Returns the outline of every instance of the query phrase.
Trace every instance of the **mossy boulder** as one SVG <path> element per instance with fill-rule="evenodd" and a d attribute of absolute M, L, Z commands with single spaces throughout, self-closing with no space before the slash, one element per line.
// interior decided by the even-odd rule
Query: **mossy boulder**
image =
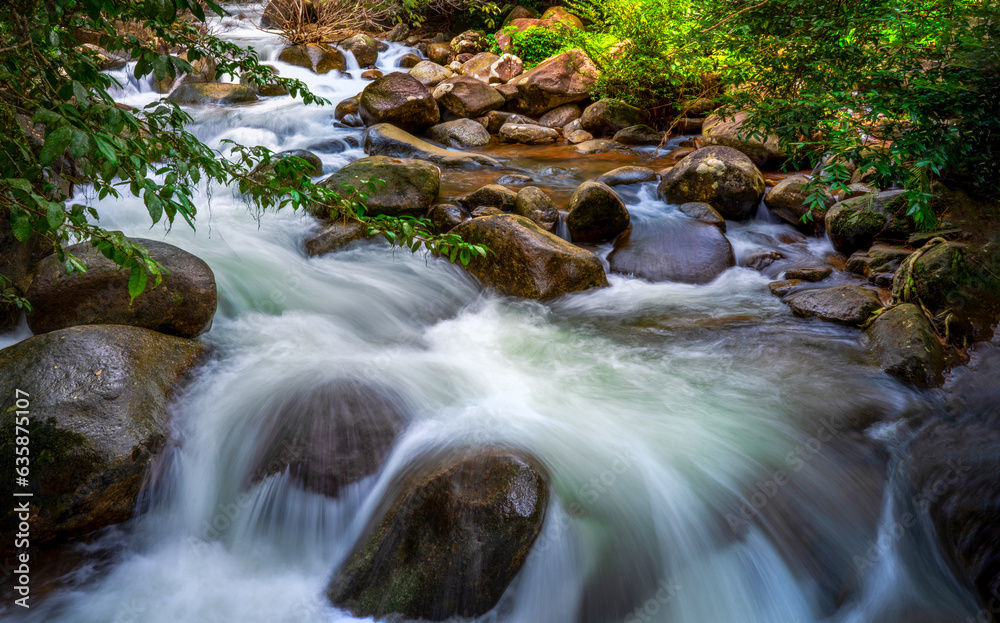
<path fill-rule="evenodd" d="M 340 47 L 352 53 L 361 68 L 365 68 L 374 66 L 378 58 L 378 44 L 371 36 L 361 33 L 359 33 L 344 40 L 340 43 Z"/>
<path fill-rule="evenodd" d="M 587 107 L 580 118 L 582 128 L 596 137 L 611 136 L 626 128 L 643 125 L 643 116 L 640 110 L 620 100 L 609 98 L 604 98 Z"/>
<path fill-rule="evenodd" d="M 511 212 L 515 210 L 517 193 L 499 184 L 489 184 L 459 198 L 456 201 L 469 212 L 481 207 L 493 207 L 505 212 Z"/>
<path fill-rule="evenodd" d="M 471 219 L 451 230 L 467 242 L 486 245 L 491 251 L 486 258 L 475 257 L 465 269 L 485 285 L 504 295 L 531 299 L 548 300 L 564 294 L 609 285 L 600 258 L 589 251 L 580 248 L 542 229 L 534 222 L 524 216 L 504 214 Z"/>
<path fill-rule="evenodd" d="M 572 240 L 576 242 L 594 243 L 612 240 L 629 226 L 630 218 L 628 210 L 619 195 L 609 186 L 597 181 L 586 181 L 576 189 L 570 199 L 568 207 L 567 224 Z"/>
<path fill-rule="evenodd" d="M 881 308 L 882 304 L 877 294 L 870 289 L 854 285 L 842 285 L 829 288 L 809 290 L 788 297 L 783 301 L 789 305 L 795 315 L 808 318 L 816 317 L 828 321 L 855 326 L 859 326 L 867 322 L 874 313 Z"/>
<path fill-rule="evenodd" d="M 249 103 L 258 101 L 257 93 L 251 87 L 237 84 L 203 83 L 185 83 L 176 88 L 168 97 L 169 101 L 181 105 L 229 105 Z"/>
<path fill-rule="evenodd" d="M 27 427 L 30 432 L 31 465 L 29 501 L 32 545 L 42 545 L 62 541 L 130 519 L 152 460 L 170 434 L 169 402 L 184 378 L 202 357 L 206 349 L 198 342 L 128 326 L 78 326 L 33 337 L 0 351 L 0 381 L 3 418 L 0 463 L 9 475 L 14 473 L 15 418 L 20 396 L 30 405 Z M 1 513 L 4 555 L 11 553 L 17 520 L 11 503 Z"/>
<path fill-rule="evenodd" d="M 530 219 L 546 231 L 554 232 L 559 221 L 559 212 L 553 199 L 541 189 L 534 186 L 526 186 L 517 192 L 513 212 Z"/>
<path fill-rule="evenodd" d="M 669 203 L 683 204 L 690 202 L 707 202 L 726 219 L 744 220 L 752 216 L 764 194 L 765 186 L 763 176 L 750 159 L 740 152 L 729 147 L 713 146 L 696 150 L 683 159 L 664 176 L 658 188 L 659 197 Z"/>
<path fill-rule="evenodd" d="M 194 337 L 210 329 L 217 305 L 217 292 L 215 278 L 211 268 L 201 259 L 175 246 L 154 240 L 133 239 L 148 249 L 150 256 L 166 269 L 162 283 L 153 288 L 152 278 L 145 292 L 132 301 L 128 289 L 130 273 L 120 268 L 87 242 L 70 246 L 69 251 L 88 267 L 85 273 L 67 275 L 63 263 L 53 254 L 38 263 L 35 277 L 26 296 L 34 309 L 28 316 L 28 324 L 34 333 L 39 334 L 79 325 L 131 325 L 181 337 Z"/>
<path fill-rule="evenodd" d="M 440 121 L 440 112 L 437 103 L 429 90 L 414 77 L 403 73 L 393 72 L 373 81 L 366 86 L 360 97 L 360 115 L 366 125 L 389 123 L 405 130 L 419 130 L 432 126 Z"/>
<path fill-rule="evenodd" d="M 857 250 L 869 248 L 875 240 L 896 241 L 905 241 L 914 230 L 914 222 L 905 214 L 908 204 L 904 190 L 881 192 L 854 198 L 837 203 L 828 210 L 824 217 L 824 226 L 834 247 L 845 254 L 850 254 Z"/>
<path fill-rule="evenodd" d="M 889 374 L 907 383 L 920 387 L 932 387 L 942 384 L 945 365 L 945 356 L 943 347 L 932 326 L 918 306 L 904 303 L 882 312 L 875 320 L 867 331 L 873 353 L 881 368 Z"/>
<path fill-rule="evenodd" d="M 441 176 L 440 169 L 433 164 L 419 160 L 376 156 L 359 159 L 347 165 L 323 180 L 320 184 L 327 188 L 342 193 L 346 192 L 342 185 L 350 185 L 361 191 L 366 181 L 376 179 L 384 181 L 385 185 L 372 194 L 367 201 L 368 215 L 408 216 L 422 217 L 429 207 L 436 202 L 440 190 Z M 326 219 L 330 214 L 314 212 L 315 216 Z"/>
<path fill-rule="evenodd" d="M 549 487 L 546 471 L 536 460 L 522 452 L 497 448 L 452 452 L 409 466 L 389 488 L 372 525 L 332 580 L 327 592 L 331 602 L 358 617 L 382 618 L 395 614 L 410 619 L 444 620 L 454 616 L 477 617 L 491 611 L 521 568 L 540 531 L 548 505 Z"/>

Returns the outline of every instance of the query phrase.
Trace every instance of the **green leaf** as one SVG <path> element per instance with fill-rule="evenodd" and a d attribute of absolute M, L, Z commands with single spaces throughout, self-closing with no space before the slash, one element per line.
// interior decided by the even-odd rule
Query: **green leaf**
<path fill-rule="evenodd" d="M 90 151 L 91 143 L 89 135 L 85 132 L 78 130 L 73 130 L 72 137 L 69 146 L 70 152 L 73 157 L 79 158 L 85 155 Z"/>
<path fill-rule="evenodd" d="M 154 223 L 157 223 L 162 218 L 163 212 L 163 205 L 159 197 L 155 193 L 145 192 L 144 198 L 147 209 Z"/>
<path fill-rule="evenodd" d="M 131 267 L 128 289 L 130 297 L 130 304 L 145 290 L 147 281 L 147 272 L 145 266 L 138 263 Z"/>
<path fill-rule="evenodd" d="M 90 104 L 90 98 L 87 89 L 78 81 L 74 80 L 72 83 L 72 89 L 78 105 L 85 110 Z"/>
<path fill-rule="evenodd" d="M 46 219 L 50 229 L 55 230 L 62 224 L 65 218 L 65 212 L 63 204 L 56 202 L 50 202 L 47 209 L 46 215 Z"/>
<path fill-rule="evenodd" d="M 13 205 L 10 210 L 11 228 L 17 240 L 23 242 L 27 241 L 30 237 L 32 232 L 32 223 L 29 215 L 24 209 L 17 205 Z"/>
<path fill-rule="evenodd" d="M 3 183 L 21 191 L 26 192 L 31 192 L 31 186 L 27 179 L 20 178 L 9 178 L 3 180 Z"/>
<path fill-rule="evenodd" d="M 72 138 L 73 130 L 70 126 L 64 126 L 55 130 L 49 134 L 39 155 L 39 163 L 44 167 L 48 166 L 65 152 Z"/>
<path fill-rule="evenodd" d="M 93 136 L 93 137 L 98 149 L 107 161 L 117 166 L 118 161 L 114 150 L 110 143 L 99 136 Z"/>

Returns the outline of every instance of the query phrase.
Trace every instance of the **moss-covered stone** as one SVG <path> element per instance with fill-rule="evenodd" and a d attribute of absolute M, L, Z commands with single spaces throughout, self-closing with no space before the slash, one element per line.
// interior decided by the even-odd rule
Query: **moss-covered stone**
<path fill-rule="evenodd" d="M 567 225 L 573 241 L 592 243 L 612 240 L 630 225 L 630 215 L 623 201 L 613 189 L 603 183 L 595 181 L 586 181 L 578 187 L 571 197 L 568 208 Z"/>
<path fill-rule="evenodd" d="M 686 157 L 666 173 L 658 188 L 659 196 L 669 203 L 705 202 L 709 204 L 726 219 L 744 220 L 752 216 L 764 194 L 765 186 L 762 174 L 748 157 L 731 147 L 715 146 L 697 150 Z"/>
<path fill-rule="evenodd" d="M 905 382 L 921 387 L 930 387 L 942 384 L 945 365 L 944 350 L 931 324 L 917 305 L 905 303 L 882 312 L 867 330 L 873 353 L 881 368 L 889 374 Z"/>
<path fill-rule="evenodd" d="M 887 191 L 851 199 L 835 204 L 825 214 L 824 225 L 833 245 L 837 250 L 847 254 L 870 247 L 875 240 L 904 241 L 913 232 L 914 226 L 912 219 L 906 215 L 907 204 L 904 191 Z"/>
<path fill-rule="evenodd" d="M 440 189 L 441 177 L 440 169 L 435 165 L 418 160 L 377 156 L 356 160 L 324 179 L 321 184 L 325 187 L 340 193 L 348 193 L 343 185 L 352 185 L 357 191 L 366 190 L 362 184 L 369 180 L 377 179 L 385 182 L 385 186 L 381 187 L 368 198 L 367 205 L 369 215 L 385 214 L 391 216 L 409 215 L 422 217 L 436 200 Z M 313 214 L 321 218 L 326 218 L 330 215 L 319 213 L 313 207 Z"/>
<path fill-rule="evenodd" d="M 836 323 L 858 326 L 864 324 L 882 305 L 878 295 L 872 290 L 854 285 L 842 285 L 829 288 L 810 290 L 793 295 L 783 300 L 790 307 L 795 315 L 803 317 L 815 317 Z"/>

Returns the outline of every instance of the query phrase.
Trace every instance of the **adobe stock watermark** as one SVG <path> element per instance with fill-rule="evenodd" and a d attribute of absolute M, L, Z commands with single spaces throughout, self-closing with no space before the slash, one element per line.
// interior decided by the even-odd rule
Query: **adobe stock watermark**
<path fill-rule="evenodd" d="M 15 606 L 30 608 L 30 565 L 31 559 L 30 546 L 32 510 L 29 503 L 34 494 L 30 489 L 31 482 L 29 478 L 31 470 L 30 449 L 30 394 L 22 389 L 15 389 L 14 404 L 14 436 L 12 448 L 14 453 L 13 462 L 14 467 L 13 482 L 13 513 L 17 524 L 14 539 L 13 547 L 16 552 L 15 565 L 11 572 L 14 577 L 14 591 L 20 596 L 14 599 Z"/>
<path fill-rule="evenodd" d="M 680 593 L 682 586 L 673 578 L 659 580 L 657 586 L 657 590 L 653 596 L 628 614 L 624 620 L 624 623 L 648 623 L 672 600 Z"/>

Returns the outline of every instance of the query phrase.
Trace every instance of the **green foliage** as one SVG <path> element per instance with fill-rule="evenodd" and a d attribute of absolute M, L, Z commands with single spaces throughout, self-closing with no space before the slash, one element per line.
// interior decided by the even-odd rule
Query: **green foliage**
<path fill-rule="evenodd" d="M 523 61 L 526 68 L 532 67 L 544 60 L 565 50 L 572 48 L 573 38 L 568 29 L 559 24 L 554 24 L 551 28 L 536 26 L 532 26 L 522 31 L 512 26 L 505 27 L 504 31 L 511 39 L 511 51 Z"/>

